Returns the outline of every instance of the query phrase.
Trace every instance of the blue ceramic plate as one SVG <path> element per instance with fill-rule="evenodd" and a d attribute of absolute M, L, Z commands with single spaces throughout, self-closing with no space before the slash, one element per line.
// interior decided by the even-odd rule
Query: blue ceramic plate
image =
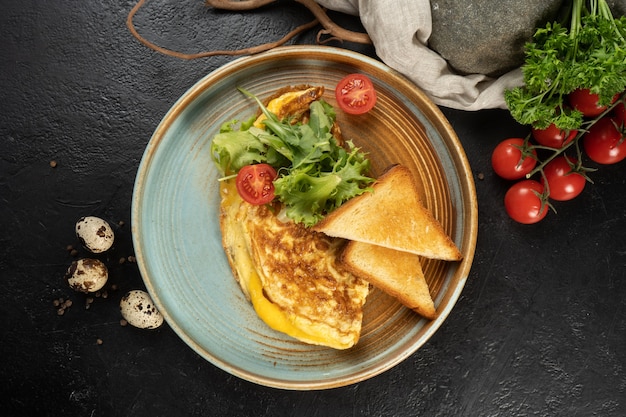
<path fill-rule="evenodd" d="M 133 239 L 139 268 L 148 290 L 167 322 L 192 349 L 218 367 L 241 378 L 267 386 L 300 390 L 329 388 L 347 385 L 373 377 L 401 362 L 427 341 L 448 316 L 460 294 L 470 270 L 477 234 L 477 205 L 472 175 L 462 147 L 452 128 L 436 106 L 417 88 L 403 77 L 380 62 L 347 50 L 318 46 L 297 46 L 279 48 L 263 54 L 236 60 L 209 74 L 188 90 L 173 106 L 156 129 L 145 151 L 136 179 L 132 208 Z M 424 261 L 424 268 L 439 315 L 435 321 L 424 320 L 381 292 L 374 289 L 366 301 L 361 339 L 355 347 L 342 351 L 304 344 L 269 329 L 257 316 L 235 281 L 222 248 L 218 218 L 219 214 L 218 174 L 211 160 L 210 141 L 223 123 L 234 119 L 245 120 L 257 111 L 256 102 L 243 96 L 236 87 L 242 87 L 262 98 L 287 85 L 311 84 L 326 86 L 325 99 L 335 106 L 334 86 L 343 76 L 355 72 L 367 73 L 377 87 L 378 99 L 375 109 L 363 116 L 349 116 L 338 111 L 338 120 L 344 136 L 369 153 L 375 176 L 393 162 L 408 166 L 421 184 L 420 193 L 425 204 L 441 222 L 464 255 L 462 262 Z"/>

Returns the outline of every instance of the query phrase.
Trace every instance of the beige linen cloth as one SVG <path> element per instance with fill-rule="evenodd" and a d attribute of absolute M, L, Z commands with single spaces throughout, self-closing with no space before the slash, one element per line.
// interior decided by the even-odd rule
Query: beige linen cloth
<path fill-rule="evenodd" d="M 454 72 L 442 57 L 428 47 L 428 40 L 432 31 L 430 0 L 317 0 L 319 4 L 332 10 L 359 16 L 364 27 L 372 40 L 377 54 L 384 63 L 406 76 L 425 92 L 437 105 L 469 111 L 492 108 L 505 108 L 504 93 L 506 89 L 521 85 L 523 81 L 522 74 L 519 68 L 509 72 L 497 78 L 491 78 L 482 74 L 461 75 Z M 433 0 L 433 7 L 437 7 L 436 0 Z"/>

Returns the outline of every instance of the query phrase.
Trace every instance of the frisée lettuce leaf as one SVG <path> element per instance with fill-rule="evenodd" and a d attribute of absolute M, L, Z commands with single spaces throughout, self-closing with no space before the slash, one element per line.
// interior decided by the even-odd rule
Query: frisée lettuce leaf
<path fill-rule="evenodd" d="M 254 126 L 254 119 L 241 123 L 236 119 L 224 124 L 211 143 L 212 158 L 224 179 L 234 177 L 243 166 L 260 163 L 267 163 L 276 169 L 278 176 L 274 182 L 276 197 L 284 204 L 286 216 L 295 222 L 310 226 L 314 225 L 327 214 L 351 198 L 371 190 L 369 185 L 375 180 L 367 175 L 371 164 L 365 154 L 350 141 L 346 142 L 345 147 L 341 146 L 333 135 L 332 130 L 336 115 L 333 108 L 323 100 L 312 101 L 309 108 L 309 117 L 306 123 L 288 119 L 280 120 L 262 104 L 258 98 L 241 89 L 244 94 L 255 99 L 265 117 L 262 128 Z"/>

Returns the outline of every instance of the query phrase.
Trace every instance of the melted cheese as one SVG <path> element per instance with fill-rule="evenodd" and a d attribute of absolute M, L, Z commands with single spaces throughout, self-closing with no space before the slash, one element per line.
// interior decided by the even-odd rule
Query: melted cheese
<path fill-rule="evenodd" d="M 267 299 L 264 295 L 261 280 L 254 270 L 249 276 L 248 287 L 251 302 L 258 316 L 270 327 L 275 330 L 286 334 L 297 339 L 320 345 L 327 345 L 333 343 L 324 334 L 315 334 L 312 332 L 307 332 L 300 328 L 296 324 L 296 317 L 293 315 L 288 315 L 278 306 Z"/>

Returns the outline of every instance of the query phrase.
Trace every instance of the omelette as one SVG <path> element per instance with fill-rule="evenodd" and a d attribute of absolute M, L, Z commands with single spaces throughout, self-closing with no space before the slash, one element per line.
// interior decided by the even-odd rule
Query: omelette
<path fill-rule="evenodd" d="M 363 314 L 362 309 L 369 290 L 369 284 L 338 265 L 337 258 L 344 244 L 343 240 L 329 237 L 276 215 L 276 210 L 280 210 L 279 203 L 270 206 L 249 204 L 239 197 L 233 179 L 221 183 L 221 213 L 220 222 L 223 246 L 233 272 L 243 292 L 251 302 L 258 316 L 272 328 L 307 343 L 342 349 L 351 348 L 359 339 Z"/>
<path fill-rule="evenodd" d="M 349 272 L 337 262 L 345 243 L 343 239 L 333 238 L 296 223 L 281 214 L 281 203 L 276 202 L 266 205 L 252 205 L 243 200 L 238 194 L 234 177 L 220 182 L 220 224 L 222 235 L 222 243 L 234 276 L 246 297 L 251 303 L 259 317 L 271 328 L 306 343 L 340 349 L 346 349 L 355 345 L 360 336 L 363 315 L 362 310 L 369 291 L 369 283 Z M 306 120 L 309 103 L 322 97 L 323 88 L 306 86 L 281 90 L 268 100 L 267 109 L 279 117 Z M 341 143 L 341 136 L 338 126 L 333 126 L 333 136 Z M 265 116 L 260 115 L 254 123 L 261 128 Z"/>

